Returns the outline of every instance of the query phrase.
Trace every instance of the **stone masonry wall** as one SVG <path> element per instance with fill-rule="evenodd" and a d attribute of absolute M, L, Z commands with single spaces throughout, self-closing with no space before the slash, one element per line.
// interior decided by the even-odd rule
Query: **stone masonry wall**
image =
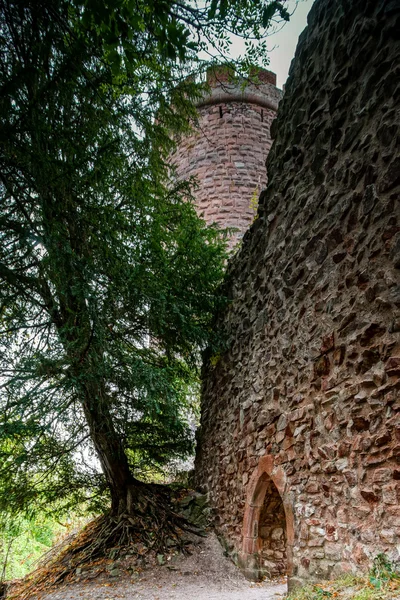
<path fill-rule="evenodd" d="M 258 217 L 229 266 L 226 287 L 231 302 L 217 323 L 227 336 L 227 351 L 205 363 L 201 422 L 196 463 L 198 485 L 207 490 L 214 509 L 216 528 L 249 576 L 260 573 L 259 523 L 270 478 L 281 495 L 286 518 L 287 566 L 290 584 L 330 577 L 344 571 L 364 570 L 378 552 L 386 552 L 392 559 L 399 559 L 400 531 L 400 247 L 400 0 L 316 0 L 299 43 L 276 121 L 271 125 L 275 140 L 267 162 L 269 186 L 260 196 Z"/>
<path fill-rule="evenodd" d="M 260 538 L 260 574 L 265 576 L 271 578 L 286 574 L 287 567 L 286 544 L 286 530 L 285 515 L 283 503 L 278 491 L 272 481 L 269 479 L 258 524 L 258 534 Z"/>
<path fill-rule="evenodd" d="M 208 224 L 217 223 L 223 228 L 230 227 L 236 229 L 231 237 L 233 246 L 239 241 L 254 219 L 259 192 L 265 187 L 267 178 L 264 163 L 271 145 L 270 126 L 275 117 L 281 93 L 276 87 L 276 75 L 262 69 L 258 74 L 259 84 L 249 83 L 243 90 L 238 83 L 234 84 L 229 82 L 226 72 L 209 72 L 210 93 L 198 102 L 198 120 L 192 134 L 183 138 L 171 160 L 177 169 L 178 179 L 197 177 L 198 187 L 194 193 L 198 210 Z"/>

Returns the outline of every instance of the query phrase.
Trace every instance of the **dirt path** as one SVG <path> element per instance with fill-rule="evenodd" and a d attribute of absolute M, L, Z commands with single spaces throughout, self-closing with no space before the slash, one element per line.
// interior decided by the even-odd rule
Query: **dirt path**
<path fill-rule="evenodd" d="M 266 582 L 259 584 L 253 584 L 246 580 L 230 560 L 224 557 L 222 549 L 216 537 L 212 535 L 204 540 L 201 546 L 189 557 L 179 557 L 172 565 L 157 567 L 144 571 L 139 577 L 133 578 L 125 576 L 117 578 L 70 585 L 43 597 L 42 600 L 112 600 L 116 599 L 137 600 L 283 600 L 286 593 L 286 584 Z"/>

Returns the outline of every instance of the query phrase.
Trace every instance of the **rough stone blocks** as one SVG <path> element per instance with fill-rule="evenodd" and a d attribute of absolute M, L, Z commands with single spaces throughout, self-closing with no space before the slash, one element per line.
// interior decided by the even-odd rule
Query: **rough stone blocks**
<path fill-rule="evenodd" d="M 241 251 L 230 261 L 227 278 L 230 304 L 217 323 L 229 346 L 217 364 L 206 361 L 196 467 L 198 484 L 209 492 L 217 529 L 249 576 L 257 576 L 264 560 L 268 567 L 282 559 L 282 547 L 267 531 L 279 530 L 281 516 L 274 521 L 271 514 L 285 515 L 286 559 L 291 585 L 301 581 L 328 578 L 345 571 L 365 570 L 379 551 L 399 559 L 400 529 L 400 43 L 400 4 L 381 0 L 316 0 L 309 16 L 309 26 L 300 37 L 296 55 L 272 131 L 275 140 L 268 157 L 268 188 L 260 194 L 258 217 L 244 237 Z M 230 182 L 221 179 L 221 186 L 232 185 L 231 198 L 240 203 L 235 191 L 242 178 L 234 165 Z M 229 147 L 233 129 L 215 144 Z M 220 118 L 218 109 L 210 106 L 210 123 Z M 207 176 L 215 165 L 213 161 L 206 166 Z M 266 505 L 272 507 L 259 522 Z"/>

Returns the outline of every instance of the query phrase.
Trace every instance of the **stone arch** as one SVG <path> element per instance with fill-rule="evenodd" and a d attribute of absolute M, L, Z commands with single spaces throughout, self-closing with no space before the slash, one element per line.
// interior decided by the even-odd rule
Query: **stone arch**
<path fill-rule="evenodd" d="M 285 472 L 281 466 L 274 464 L 274 456 L 268 455 L 261 458 L 248 483 L 247 496 L 245 507 L 242 536 L 242 547 L 239 562 L 245 574 L 249 579 L 258 580 L 262 574 L 261 559 L 262 541 L 260 537 L 259 524 L 266 494 L 268 489 L 275 489 L 279 495 L 283 506 L 286 524 L 286 559 L 288 580 L 293 574 L 294 518 L 292 504 L 289 500 Z"/>

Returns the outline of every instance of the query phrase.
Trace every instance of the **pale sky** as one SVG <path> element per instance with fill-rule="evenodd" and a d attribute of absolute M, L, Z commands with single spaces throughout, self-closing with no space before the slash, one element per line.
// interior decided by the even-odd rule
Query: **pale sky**
<path fill-rule="evenodd" d="M 277 74 L 277 86 L 281 89 L 286 80 L 291 61 L 294 55 L 299 35 L 303 31 L 307 24 L 307 15 L 312 5 L 314 0 L 289 0 L 287 4 L 291 13 L 295 9 L 294 13 L 289 22 L 284 25 L 281 30 L 275 33 L 270 36 L 268 45 L 271 50 L 269 55 L 270 62 L 267 68 Z M 236 41 L 232 45 L 232 54 L 234 57 L 243 52 L 244 46 Z"/>
<path fill-rule="evenodd" d="M 274 34 L 270 37 L 270 47 L 277 46 L 270 52 L 270 60 L 269 69 L 277 74 L 277 84 L 280 89 L 286 80 L 291 61 L 294 56 L 297 44 L 298 38 L 301 33 L 307 25 L 307 16 L 312 6 L 314 0 L 300 0 L 294 13 L 289 22 L 285 24 L 281 31 Z"/>

